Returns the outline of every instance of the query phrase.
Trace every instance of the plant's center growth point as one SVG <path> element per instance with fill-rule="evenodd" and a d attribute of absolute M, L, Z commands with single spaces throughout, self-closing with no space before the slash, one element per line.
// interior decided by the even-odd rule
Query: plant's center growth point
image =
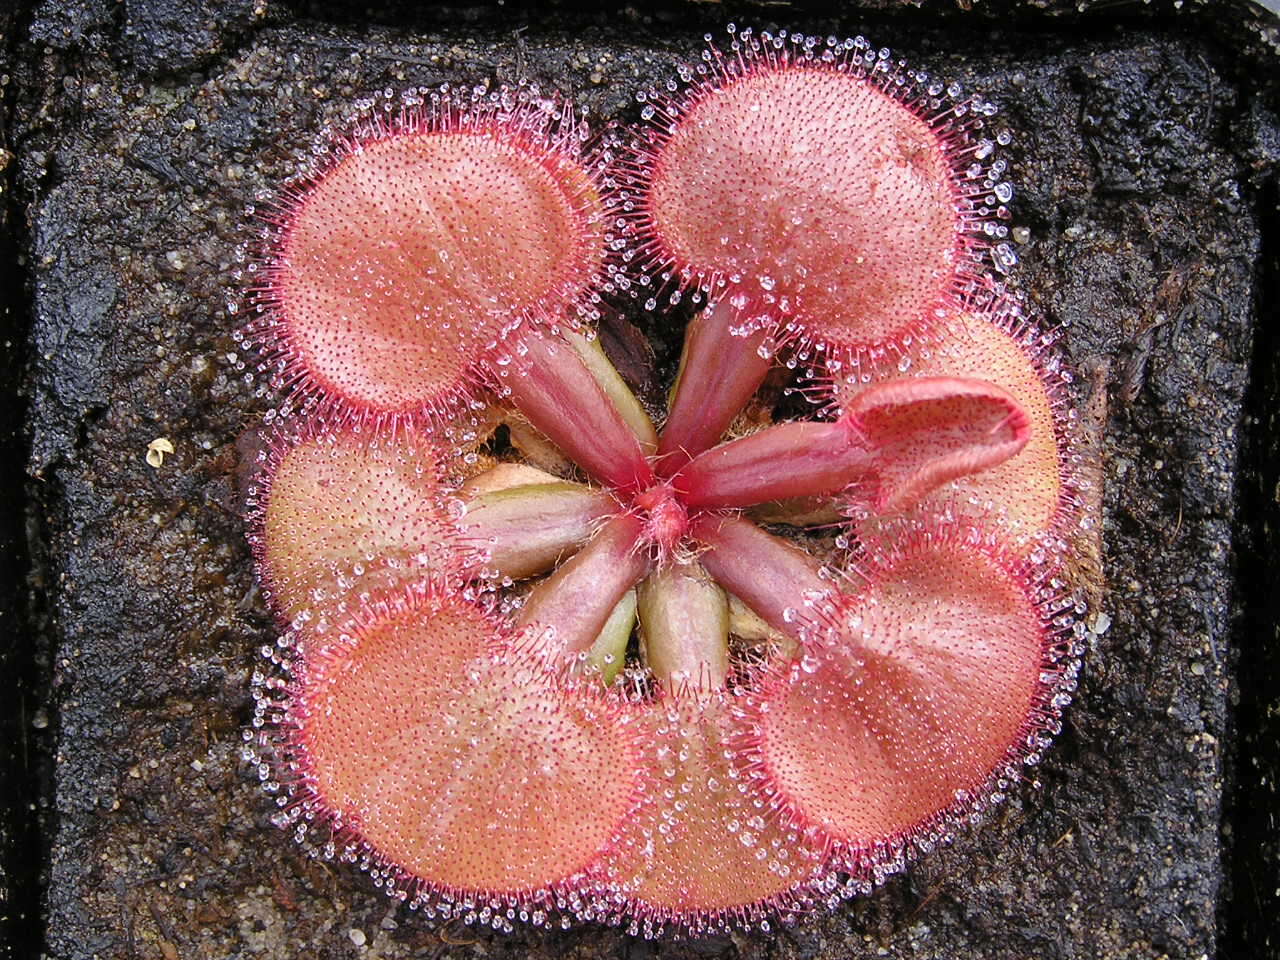
<path fill-rule="evenodd" d="M 671 558 L 689 530 L 689 513 L 684 503 L 671 483 L 660 483 L 646 489 L 634 498 L 634 504 L 644 512 L 644 526 L 641 539 L 655 548 L 660 564 Z"/>

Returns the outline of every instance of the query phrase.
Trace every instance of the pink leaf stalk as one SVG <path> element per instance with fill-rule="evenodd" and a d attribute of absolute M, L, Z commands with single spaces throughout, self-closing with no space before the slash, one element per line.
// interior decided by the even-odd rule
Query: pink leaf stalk
<path fill-rule="evenodd" d="M 644 631 L 641 641 L 644 646 L 646 663 L 657 681 L 674 694 L 686 687 L 692 691 L 719 691 L 725 686 L 730 666 L 728 639 L 730 629 L 728 597 L 720 586 L 712 580 L 703 566 L 693 561 L 666 565 L 651 573 L 641 584 L 638 597 L 639 615 Z"/>
<path fill-rule="evenodd" d="M 482 493 L 467 499 L 464 516 L 460 522 L 463 537 L 485 556 L 489 568 L 498 576 L 521 579 L 547 572 L 569 557 L 595 533 L 600 523 L 619 509 L 617 501 L 603 491 L 576 484 L 554 482 L 523 484 Z"/>
<path fill-rule="evenodd" d="M 728 301 L 723 300 L 694 318 L 687 332 L 681 370 L 689 373 L 678 377 L 671 409 L 662 431 L 657 469 L 662 476 L 673 476 L 693 457 L 691 451 L 704 450 L 717 442 L 738 412 L 753 395 L 770 368 L 765 333 L 761 331 L 737 335 L 730 328 L 735 316 Z"/>
<path fill-rule="evenodd" d="M 550 648 L 555 654 L 572 655 L 585 653 L 599 634 L 610 614 L 625 592 L 642 579 L 648 570 L 649 558 L 640 545 L 642 522 L 632 515 L 624 514 L 609 521 L 589 545 L 537 587 L 521 611 L 519 622 L 523 625 L 551 630 Z"/>
<path fill-rule="evenodd" d="M 637 436 L 571 347 L 536 335 L 524 338 L 512 363 L 513 372 L 506 384 L 518 409 L 586 472 L 608 486 L 624 490 L 644 489 L 653 483 L 654 472 Z"/>
<path fill-rule="evenodd" d="M 743 507 L 780 499 L 837 494 L 856 481 L 864 481 L 874 489 L 871 498 L 878 509 L 911 504 L 949 479 L 978 472 L 1008 460 L 1026 445 L 1030 432 L 1025 414 L 1012 396 L 989 382 L 954 378 L 921 379 L 892 382 L 858 395 L 838 421 L 832 423 L 802 422 L 779 425 L 702 453 L 677 476 L 675 483 L 690 506 L 708 508 Z"/>
<path fill-rule="evenodd" d="M 823 578 L 821 564 L 803 550 L 758 528 L 755 524 L 733 516 L 708 514 L 701 517 L 693 529 L 693 536 L 703 545 L 702 564 L 724 588 L 742 600 L 769 625 L 784 633 L 792 633 L 798 611 L 833 593 L 833 586 Z"/>

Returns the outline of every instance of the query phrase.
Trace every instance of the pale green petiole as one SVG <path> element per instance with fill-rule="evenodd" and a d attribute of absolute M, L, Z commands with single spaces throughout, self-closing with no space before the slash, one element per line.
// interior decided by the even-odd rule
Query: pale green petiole
<path fill-rule="evenodd" d="M 615 606 L 588 652 L 587 663 L 599 671 L 604 685 L 611 685 L 625 664 L 626 650 L 637 619 L 637 593 L 634 588 L 626 592 Z"/>
<path fill-rule="evenodd" d="M 546 572 L 579 549 L 597 528 L 604 518 L 617 512 L 620 506 L 607 492 L 564 481 L 528 484 L 487 491 L 466 501 L 466 511 L 460 523 L 465 536 L 488 553 L 490 568 L 506 578 L 520 579 Z"/>
<path fill-rule="evenodd" d="M 637 589 L 643 654 L 647 665 L 659 683 L 672 692 L 685 688 L 706 691 L 718 690 L 724 685 L 729 669 L 729 608 L 727 595 L 697 562 L 668 564 L 653 571 Z"/>

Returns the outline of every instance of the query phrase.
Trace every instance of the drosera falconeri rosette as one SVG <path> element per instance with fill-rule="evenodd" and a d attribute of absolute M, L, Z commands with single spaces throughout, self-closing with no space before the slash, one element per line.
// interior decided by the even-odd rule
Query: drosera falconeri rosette
<path fill-rule="evenodd" d="M 251 533 L 261 581 L 282 628 L 254 682 L 257 706 L 245 750 L 279 807 L 275 820 L 317 856 L 357 863 L 381 888 L 429 916 L 494 926 L 611 922 L 648 937 L 783 923 L 865 891 L 981 814 L 1046 747 L 1074 687 L 1081 630 L 1071 556 L 1088 512 L 1053 338 L 1024 317 L 997 277 L 1013 265 L 1001 242 L 1009 196 L 990 105 L 916 73 L 864 41 L 733 31 L 662 90 L 642 92 L 636 128 L 593 133 L 569 104 L 531 89 L 413 91 L 332 141 L 317 165 L 281 196 L 260 261 L 246 336 L 285 395 L 250 487 Z M 612 302 L 657 310 L 686 296 L 697 305 L 665 413 L 643 406 L 594 339 L 594 325 Z"/>

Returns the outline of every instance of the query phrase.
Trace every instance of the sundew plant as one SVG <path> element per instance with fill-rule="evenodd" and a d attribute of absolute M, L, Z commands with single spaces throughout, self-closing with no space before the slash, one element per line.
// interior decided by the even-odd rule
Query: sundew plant
<path fill-rule="evenodd" d="M 257 705 L 245 750 L 279 809 L 274 818 L 315 856 L 357 864 L 382 889 L 425 915 L 498 927 L 604 922 L 650 937 L 776 925 L 863 893 L 982 814 L 1047 746 L 1074 687 L 1081 631 L 1079 552 L 1093 525 L 1056 341 L 1007 293 L 1009 187 L 994 106 L 910 68 L 865 41 L 733 30 L 658 89 L 638 91 L 635 125 L 593 130 L 567 100 L 530 88 L 414 90 L 370 104 L 278 198 L 254 271 L 248 339 L 279 396 L 249 492 L 257 573 L 281 628 L 254 680 Z M 684 300 L 695 307 L 665 409 L 641 402 L 594 336 L 601 318 L 642 310 L 661 314 Z"/>

